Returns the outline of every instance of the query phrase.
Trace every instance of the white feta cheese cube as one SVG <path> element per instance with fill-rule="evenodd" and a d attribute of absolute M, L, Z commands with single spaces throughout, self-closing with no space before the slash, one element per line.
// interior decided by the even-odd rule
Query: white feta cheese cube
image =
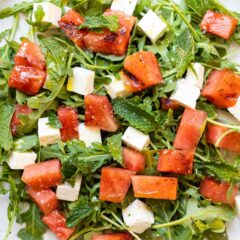
<path fill-rule="evenodd" d="M 22 152 L 12 151 L 9 158 L 7 162 L 10 168 L 16 170 L 21 170 L 25 168 L 25 167 L 29 165 L 34 164 L 37 158 L 37 154 L 34 152 L 33 151 L 29 152 Z"/>
<path fill-rule="evenodd" d="M 239 240 L 240 232 L 240 227 L 239 229 L 240 223 L 240 219 L 237 217 L 235 217 L 231 223 L 227 223 L 226 228 L 226 232 L 229 240 Z"/>
<path fill-rule="evenodd" d="M 125 86 L 125 85 L 122 79 L 121 80 L 117 80 L 114 76 L 111 76 L 109 77 L 113 80 L 112 81 L 110 84 L 106 85 L 105 84 L 105 88 L 109 96 L 113 99 L 114 99 L 118 97 L 126 97 L 131 95 L 131 93 L 127 92 Z"/>
<path fill-rule="evenodd" d="M 33 7 L 33 13 L 32 20 L 35 21 L 35 16 L 34 14 L 36 10 L 37 12 L 38 7 L 41 6 L 44 12 L 44 16 L 42 20 L 42 22 L 48 22 L 52 24 L 52 28 L 57 28 L 59 27 L 58 22 L 61 18 L 62 14 L 62 9 L 53 4 L 49 2 L 44 2 L 42 3 L 35 3 Z"/>
<path fill-rule="evenodd" d="M 236 119 L 240 121 L 240 97 L 239 97 L 236 104 L 235 105 L 235 106 L 228 108 L 228 110 Z"/>
<path fill-rule="evenodd" d="M 237 215 L 240 219 L 240 195 L 239 195 L 235 197 L 235 204 Z"/>
<path fill-rule="evenodd" d="M 170 99 L 174 100 L 186 107 L 191 107 L 189 108 L 195 109 L 197 100 L 200 96 L 200 89 L 194 85 L 188 83 L 185 79 L 182 79 L 177 81 L 177 85 L 175 90 L 171 96 Z"/>
<path fill-rule="evenodd" d="M 136 7 L 138 0 L 113 0 L 112 3 L 112 4 L 110 9 L 112 10 L 116 10 L 121 11 L 128 15 L 133 15 L 133 13 Z"/>
<path fill-rule="evenodd" d="M 199 63 L 191 63 L 191 66 L 188 67 L 186 77 L 186 81 L 196 86 L 200 89 L 202 89 L 203 86 L 204 76 L 205 69 L 203 65 Z"/>
<path fill-rule="evenodd" d="M 49 125 L 48 126 L 49 119 L 48 121 L 48 117 L 44 117 L 46 118 L 40 118 L 38 121 L 38 132 L 39 142 L 41 146 L 46 146 L 48 145 L 57 143 L 61 138 L 60 130 L 58 128 L 54 128 Z"/>
<path fill-rule="evenodd" d="M 68 79 L 67 90 L 70 91 L 77 93 L 81 95 L 87 95 L 92 93 L 94 89 L 94 84 L 95 72 L 90 70 L 85 69 L 80 67 L 74 67 L 73 70 L 73 76 Z"/>
<path fill-rule="evenodd" d="M 151 40 L 153 43 L 157 41 L 166 31 L 167 30 L 167 26 L 166 23 L 151 10 L 149 10 L 140 21 L 139 20 L 138 26 Z"/>
<path fill-rule="evenodd" d="M 122 214 L 123 216 L 124 222 L 129 228 L 129 230 L 134 232 L 140 234 L 147 230 L 147 229 L 151 227 L 151 226 L 154 222 L 154 215 L 150 208 L 143 202 L 137 199 L 135 201 L 131 203 L 128 207 L 122 210 Z"/>
<path fill-rule="evenodd" d="M 122 137 L 123 142 L 127 145 L 137 150 L 141 151 L 147 147 L 149 146 L 150 140 L 149 136 L 134 128 L 130 126 L 130 127 L 127 128 L 123 136 Z"/>
<path fill-rule="evenodd" d="M 236 43 L 237 42 L 232 42 L 230 46 L 227 50 L 227 59 L 232 62 L 235 63 L 239 64 L 240 60 L 240 44 Z M 237 68 L 240 72 L 240 64 L 239 66 L 238 64 Z"/>
<path fill-rule="evenodd" d="M 82 123 L 80 124 L 79 125 L 79 131 L 78 129 L 79 135 L 79 139 L 85 143 L 87 147 L 93 145 L 91 144 L 95 142 L 102 143 L 101 135 L 101 131 L 100 129 L 95 127 L 89 127 L 84 125 L 86 124 Z"/>
<path fill-rule="evenodd" d="M 76 201 L 78 198 L 81 186 L 82 178 L 81 174 L 80 176 L 79 174 L 76 178 L 74 186 L 70 185 L 68 182 L 64 182 L 63 184 L 57 186 L 56 195 L 58 199 L 68 201 Z"/>

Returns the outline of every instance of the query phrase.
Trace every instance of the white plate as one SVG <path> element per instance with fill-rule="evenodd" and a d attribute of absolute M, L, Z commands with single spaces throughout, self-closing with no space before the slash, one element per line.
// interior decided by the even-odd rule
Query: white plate
<path fill-rule="evenodd" d="M 4 234 L 8 226 L 7 209 L 8 203 L 9 203 L 8 199 L 8 195 L 0 196 L 0 204 L 1 208 L 0 213 L 0 240 L 4 239 Z M 240 240 L 240 219 L 236 218 L 232 223 L 228 225 L 228 232 L 229 240 Z M 28 26 L 24 19 L 24 16 L 21 16 L 18 30 L 16 36 L 15 40 L 18 41 L 20 37 L 27 35 L 28 31 Z M 221 2 L 231 9 L 240 12 L 240 0 L 221 0 Z M 1 31 L 11 28 L 13 21 L 13 17 L 11 17 L 6 19 L 0 20 Z M 18 224 L 14 223 L 11 234 L 8 239 L 11 240 L 15 240 L 19 239 L 17 236 L 17 231 L 23 227 Z M 0 0 L 0 9 L 7 7 L 19 2 L 22 2 L 22 0 Z M 52 233 L 48 231 L 43 238 L 46 240 L 58 240 Z M 237 51 L 234 47 L 234 60 L 240 60 L 240 46 L 237 46 Z M 173 0 L 176 2 L 180 2 L 182 0 Z M 0 43 L 0 45 L 5 43 Z M 29 1 L 31 0 L 24 0 Z"/>

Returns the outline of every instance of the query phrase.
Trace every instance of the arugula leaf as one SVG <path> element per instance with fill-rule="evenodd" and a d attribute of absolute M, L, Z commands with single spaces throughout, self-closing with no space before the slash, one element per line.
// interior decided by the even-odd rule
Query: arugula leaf
<path fill-rule="evenodd" d="M 212 104 L 207 103 L 202 101 L 200 101 L 197 103 L 197 107 L 196 108 L 200 110 L 206 111 L 208 113 L 208 117 L 211 118 L 215 118 L 217 115 L 217 111 L 216 107 Z"/>
<path fill-rule="evenodd" d="M 13 140 L 11 132 L 11 128 L 10 125 L 13 114 L 15 109 L 14 108 L 11 104 L 7 103 L 0 105 L 0 113 L 1 111 L 0 118 L 0 130 L 1 128 L 0 135 L 0 146 L 6 150 L 7 151 L 11 149 L 13 145 Z"/>
<path fill-rule="evenodd" d="M 104 29 L 108 29 L 112 32 L 116 32 L 119 28 L 119 20 L 118 16 L 112 15 L 110 16 L 91 16 L 86 16 L 84 23 L 81 24 L 79 28 L 79 29 L 83 29 L 87 28 L 93 31 L 98 32 L 102 32 Z"/>
<path fill-rule="evenodd" d="M 31 2 L 24 2 L 17 4 L 13 5 L 12 7 L 8 7 L 1 10 L 0 13 L 0 19 L 3 19 L 10 16 L 15 15 L 20 12 L 26 12 L 30 10 L 35 1 Z"/>
<path fill-rule="evenodd" d="M 38 28 L 36 29 L 40 32 L 43 32 L 47 30 L 51 25 L 51 23 L 47 22 L 42 22 L 42 20 L 45 14 L 43 10 L 43 7 L 40 5 L 39 4 L 35 12 L 34 13 L 35 21 L 29 20 L 31 19 L 26 19 L 27 23 L 33 26 Z"/>
<path fill-rule="evenodd" d="M 206 0 L 184 0 L 185 4 L 197 15 L 200 17 L 203 17 L 208 9 L 212 9 L 212 4 L 210 2 L 212 1 Z"/>
<path fill-rule="evenodd" d="M 46 227 L 42 221 L 41 218 L 40 212 L 38 208 L 35 204 L 31 203 L 30 206 L 29 210 L 21 214 L 21 219 L 23 223 L 26 223 L 26 227 L 22 229 L 18 232 L 18 237 L 23 240 L 27 240 L 25 239 L 32 240 L 42 240 L 43 238 L 43 234 L 45 233 L 46 229 Z"/>
<path fill-rule="evenodd" d="M 140 108 L 138 104 L 135 104 L 126 99 L 120 98 L 119 99 L 115 99 L 113 102 L 113 108 L 116 115 L 128 122 L 132 126 L 142 131 L 147 132 L 151 132 L 156 130 L 159 126 L 159 125 L 154 115 L 148 112 L 141 108 Z"/>
<path fill-rule="evenodd" d="M 30 136 L 25 136 L 21 138 L 14 142 L 14 150 L 25 152 L 26 151 L 32 149 L 32 148 L 37 146 L 38 144 L 38 139 L 37 135 L 28 135 Z"/>
<path fill-rule="evenodd" d="M 135 12 L 137 14 L 139 14 L 144 11 L 145 8 L 150 8 L 151 6 L 152 1 L 150 0 L 139 0 L 136 7 Z"/>
<path fill-rule="evenodd" d="M 54 112 L 50 112 L 48 115 L 48 120 L 49 122 L 47 124 L 54 128 L 62 128 L 62 125 L 56 114 Z"/>
<path fill-rule="evenodd" d="M 57 158 L 61 160 L 62 161 L 64 161 L 66 156 L 61 150 L 58 144 L 54 144 L 46 147 L 42 147 L 41 150 L 41 159 L 46 160 L 46 159 Z"/>
<path fill-rule="evenodd" d="M 10 34 L 11 30 L 9 29 L 8 29 L 4 30 L 4 31 L 0 33 L 0 42 Z"/>
<path fill-rule="evenodd" d="M 45 86 L 48 90 L 52 91 L 52 89 L 56 87 L 57 81 L 60 78 L 68 73 L 67 63 L 68 53 L 69 47 L 67 43 L 55 37 L 49 38 L 42 35 L 41 34 L 38 38 L 42 47 L 44 48 L 47 53 L 46 54 L 47 69 L 48 73 L 48 78 Z M 50 87 L 49 87 L 52 83 L 54 85 Z M 53 79 L 56 83 L 54 84 Z"/>
<path fill-rule="evenodd" d="M 206 231 L 205 236 L 206 236 L 208 240 L 228 240 L 228 238 L 226 234 L 227 233 L 217 233 L 210 231 Z"/>
<path fill-rule="evenodd" d="M 79 222 L 83 220 L 90 215 L 93 211 L 92 205 L 91 207 L 88 202 L 85 198 L 81 197 L 79 201 L 72 204 L 70 204 L 70 211 L 69 215 L 67 219 L 67 226 L 70 227 L 75 227 Z"/>
<path fill-rule="evenodd" d="M 186 215 L 183 217 L 177 220 L 165 223 L 159 224 L 153 226 L 153 229 L 158 229 L 175 226 L 182 225 L 186 227 L 190 227 L 192 225 L 192 221 L 196 221 L 198 220 L 203 221 L 210 222 L 217 219 L 220 220 L 229 222 L 230 221 L 234 218 L 235 214 L 233 208 L 232 210 L 229 206 L 223 205 L 218 205 L 214 206 L 212 205 L 201 207 L 199 207 L 199 194 L 195 191 L 193 189 L 194 194 L 193 192 L 194 197 L 190 198 L 187 202 L 186 211 Z"/>
<path fill-rule="evenodd" d="M 122 150 L 122 133 L 120 133 L 115 135 L 114 135 L 108 138 L 107 139 L 107 147 L 109 152 L 112 156 L 115 161 L 116 161 L 121 165 L 123 165 Z"/>
<path fill-rule="evenodd" d="M 234 210 L 227 206 L 216 206 L 210 205 L 206 207 L 200 207 L 198 206 L 199 204 L 197 199 L 196 198 L 192 198 L 188 200 L 187 207 L 187 212 L 185 217 L 186 219 L 185 224 L 188 225 L 189 225 L 189 221 L 195 220 L 199 220 L 206 221 L 210 222 L 211 220 L 218 219 L 225 221 L 231 221 L 234 217 L 235 213 L 234 215 Z"/>
<path fill-rule="evenodd" d="M 174 61 L 173 63 L 177 71 L 177 78 L 180 78 L 185 72 L 190 63 L 194 60 L 194 41 L 189 29 L 185 28 L 176 36 L 172 44 L 171 49 L 171 56 Z"/>

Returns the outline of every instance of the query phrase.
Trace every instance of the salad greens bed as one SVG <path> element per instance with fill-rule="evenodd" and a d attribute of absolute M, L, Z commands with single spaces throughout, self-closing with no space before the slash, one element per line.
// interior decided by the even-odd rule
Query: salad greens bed
<path fill-rule="evenodd" d="M 122 69 L 124 57 L 95 54 L 77 47 L 59 30 L 49 30 L 49 24 L 40 22 L 44 15 L 40 7 L 35 13 L 36 22 L 30 21 L 33 3 L 42 1 L 24 2 L 0 11 L 0 19 L 11 16 L 15 19 L 12 28 L 1 33 L 0 40 L 6 39 L 6 44 L 0 48 L 0 159 L 1 170 L 0 181 L 0 194 L 10 193 L 10 203 L 8 209 L 9 224 L 4 240 L 8 237 L 15 219 L 25 225 L 18 233 L 19 238 L 25 240 L 40 240 L 47 229 L 41 219 L 40 211 L 31 201 L 26 192 L 24 183 L 20 180 L 22 172 L 11 170 L 6 162 L 12 149 L 20 151 L 27 151 L 31 149 L 38 153 L 38 161 L 57 157 L 62 163 L 62 171 L 66 180 L 72 183 L 79 172 L 83 176 L 83 180 L 79 200 L 73 203 L 61 202 L 61 208 L 67 217 L 67 226 L 77 228 L 70 240 L 81 239 L 88 240 L 93 232 L 100 232 L 104 230 L 127 230 L 121 216 L 121 209 L 129 205 L 134 199 L 132 191 L 129 192 L 122 205 L 98 201 L 98 195 L 100 183 L 100 170 L 103 165 L 119 166 L 123 165 L 121 136 L 125 128 L 130 125 L 148 134 L 151 139 L 151 147 L 144 151 L 146 158 L 146 166 L 143 175 L 161 175 L 156 169 L 159 149 L 172 148 L 177 128 L 182 114 L 182 110 L 160 111 L 160 98 L 170 96 L 176 86 L 176 80 L 184 75 L 189 64 L 193 61 L 199 62 L 206 67 L 205 79 L 212 69 L 221 69 L 226 67 L 238 72 L 236 64 L 228 61 L 226 52 L 231 42 L 224 41 L 212 35 L 204 34 L 200 31 L 199 24 L 206 10 L 211 9 L 233 16 L 240 21 L 240 14 L 229 11 L 216 0 L 184 0 L 179 6 L 168 0 L 140 0 L 133 15 L 139 19 L 149 9 L 162 16 L 167 22 L 169 30 L 160 40 L 153 44 L 135 27 L 132 34 L 127 54 L 129 55 L 140 50 L 149 50 L 155 54 L 160 64 L 165 83 L 147 90 L 142 91 L 127 98 L 119 98 L 112 101 L 114 111 L 121 125 L 120 130 L 114 134 L 103 132 L 103 144 L 93 144 L 93 147 L 86 147 L 83 142 L 75 140 L 64 143 L 63 142 L 45 147 L 40 147 L 36 130 L 36 123 L 41 116 L 49 116 L 50 125 L 57 128 L 61 127 L 56 114 L 57 106 L 64 105 L 78 108 L 80 122 L 84 120 L 84 100 L 82 96 L 68 92 L 65 83 L 68 75 L 72 75 L 71 69 L 75 66 L 81 66 L 96 72 L 94 93 L 100 95 L 107 95 L 104 86 L 112 80 L 107 76 L 113 74 L 118 77 L 118 72 Z M 145 201 L 152 209 L 155 215 L 155 223 L 151 228 L 141 235 L 133 234 L 136 239 L 155 240 L 164 238 L 168 240 L 184 240 L 197 239 L 222 240 L 227 239 L 225 232 L 225 221 L 231 221 L 235 215 L 234 209 L 222 204 L 213 204 L 209 201 L 203 199 L 198 192 L 199 184 L 206 175 L 214 176 L 218 180 L 229 181 L 233 185 L 240 182 L 240 156 L 234 156 L 231 162 L 227 161 L 226 153 L 213 146 L 207 145 L 204 135 L 195 154 L 193 174 L 179 176 L 178 200 L 174 201 L 157 200 L 149 199 Z M 20 44 L 13 40 L 18 26 L 20 13 L 25 13 L 30 28 L 29 35 L 23 37 L 39 43 L 46 57 L 48 78 L 47 84 L 40 94 L 30 97 L 18 91 L 8 88 L 8 79 L 14 64 L 13 58 Z M 86 17 L 85 27 L 97 30 L 104 28 L 116 29 L 116 21 L 115 17 L 106 19 L 99 17 L 111 4 L 111 0 L 72 0 L 68 1 L 50 0 L 56 5 L 62 7 L 66 5 L 77 10 Z M 11 133 L 10 122 L 14 112 L 16 103 L 21 104 L 27 103 L 34 111 L 29 115 L 21 115 L 21 126 L 19 131 L 23 136 L 13 137 Z M 208 121 L 215 122 L 217 115 L 216 108 L 201 97 L 197 104 L 197 108 L 208 112 Z M 240 43 L 240 28 L 239 25 L 231 40 Z M 25 212 L 21 211 L 23 202 L 29 202 L 30 208 Z M 240 126 L 230 125 L 233 130 L 240 131 Z M 10 183 L 10 188 L 6 188 L 6 183 Z"/>

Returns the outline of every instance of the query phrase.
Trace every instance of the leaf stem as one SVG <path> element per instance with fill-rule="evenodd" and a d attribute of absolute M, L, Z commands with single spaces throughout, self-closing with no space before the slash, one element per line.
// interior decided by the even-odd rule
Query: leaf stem
<path fill-rule="evenodd" d="M 240 132 L 240 126 L 228 124 L 223 123 L 210 119 L 212 118 L 207 118 L 207 122 L 211 123 L 215 125 L 231 129 L 237 131 L 235 132 Z"/>
<path fill-rule="evenodd" d="M 237 132 L 235 131 L 237 130 L 231 129 L 225 132 L 219 137 L 215 143 L 215 146 L 218 147 L 220 143 L 226 135 L 227 135 L 233 132 Z"/>
<path fill-rule="evenodd" d="M 11 220 L 10 221 L 6 232 L 4 238 L 4 240 L 7 240 L 9 235 L 11 232 L 12 227 L 16 216 L 18 205 L 18 200 L 17 200 L 15 201 L 14 202 L 14 206 L 13 211 L 11 216 Z"/>
<path fill-rule="evenodd" d="M 14 38 L 18 27 L 19 21 L 19 14 L 17 14 L 14 19 L 14 22 L 12 27 L 11 32 L 9 36 L 8 41 L 12 41 Z M 10 51 L 10 46 L 9 48 L 8 44 L 3 54 L 2 59 L 4 59 L 8 53 L 9 49 Z"/>
<path fill-rule="evenodd" d="M 188 21 L 182 12 L 181 9 L 178 8 L 176 4 L 171 1 L 170 3 L 167 3 L 167 5 L 171 5 L 170 6 L 182 19 L 184 23 L 185 23 L 192 33 L 193 36 L 196 41 L 199 42 L 200 40 L 199 34 L 197 33 L 193 27 Z"/>
<path fill-rule="evenodd" d="M 152 226 L 153 229 L 158 229 L 167 227 L 179 225 L 192 218 L 190 217 L 192 216 L 186 216 L 177 220 L 173 221 L 167 223 L 159 224 Z"/>
<path fill-rule="evenodd" d="M 91 228 L 86 228 L 73 235 L 69 240 L 74 240 L 78 238 L 79 237 L 84 234 L 92 231 L 96 231 L 96 232 L 109 229 L 111 226 L 112 225 L 109 225 L 105 226 L 96 228 L 90 227 Z"/>

